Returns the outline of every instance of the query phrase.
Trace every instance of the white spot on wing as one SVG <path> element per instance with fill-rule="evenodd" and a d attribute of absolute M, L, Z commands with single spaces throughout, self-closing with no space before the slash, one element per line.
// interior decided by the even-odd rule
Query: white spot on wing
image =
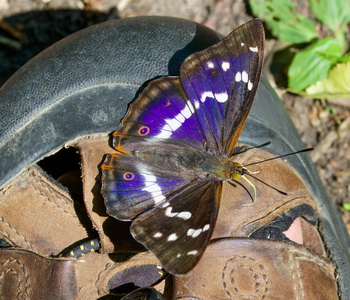
<path fill-rule="evenodd" d="M 151 194 L 155 204 L 157 204 L 165 200 L 166 199 L 164 195 L 162 194 L 162 190 L 160 186 L 157 184 L 157 180 L 155 175 L 150 174 L 146 174 L 150 172 L 144 168 L 140 167 L 139 166 L 138 170 L 140 174 L 144 177 L 144 181 L 145 187 L 141 189 L 148 192 Z"/>
<path fill-rule="evenodd" d="M 187 236 L 192 236 L 192 235 L 195 231 L 195 229 L 190 228 L 187 232 Z"/>
<path fill-rule="evenodd" d="M 173 214 L 172 209 L 172 207 L 167 207 L 165 211 L 165 215 L 168 217 L 175 217 L 175 216 L 184 220 L 186 220 L 190 219 L 192 215 L 191 213 L 186 211 L 182 212 L 174 212 Z"/>
<path fill-rule="evenodd" d="M 184 123 L 185 119 L 185 118 L 183 114 L 179 114 L 175 116 L 175 119 L 179 121 L 180 123 Z"/>
<path fill-rule="evenodd" d="M 236 82 L 240 82 L 242 78 L 242 76 L 241 72 L 237 72 L 235 76 L 235 80 Z"/>
<path fill-rule="evenodd" d="M 192 102 L 187 101 L 187 104 L 184 109 L 181 110 L 181 114 L 187 119 L 189 119 L 192 115 L 194 113 L 194 109 L 191 103 Z"/>
<path fill-rule="evenodd" d="M 204 92 L 203 92 L 201 96 L 200 100 L 203 104 L 207 99 L 208 98 L 214 98 L 214 93 L 213 95 L 212 91 L 206 91 Z"/>
<path fill-rule="evenodd" d="M 178 236 L 177 237 L 176 233 L 172 233 L 174 234 L 169 235 L 167 240 L 169 241 L 173 241 L 177 240 Z"/>
<path fill-rule="evenodd" d="M 252 90 L 253 86 L 253 83 L 249 80 L 248 82 L 248 86 L 247 87 L 249 91 Z"/>
<path fill-rule="evenodd" d="M 228 99 L 228 94 L 225 92 L 217 93 L 213 94 L 213 92 L 209 91 L 205 91 L 207 92 L 203 92 L 200 99 L 203 104 L 208 98 L 216 99 L 218 102 L 222 103 L 227 101 Z"/>
<path fill-rule="evenodd" d="M 169 138 L 172 134 L 172 132 L 176 131 L 185 121 L 185 120 L 190 118 L 193 114 L 195 110 L 194 110 L 193 106 L 190 101 L 187 101 L 187 105 L 181 110 L 179 114 L 175 115 L 174 118 L 165 119 L 166 124 L 165 124 L 161 130 L 161 132 L 155 137 L 162 138 Z"/>
<path fill-rule="evenodd" d="M 197 250 L 194 250 L 187 252 L 187 255 L 195 255 L 199 252 Z"/>
<path fill-rule="evenodd" d="M 163 138 L 166 139 L 170 137 L 172 135 L 172 131 L 167 131 L 172 129 L 170 127 L 167 123 L 162 129 L 162 131 L 155 137 L 159 138 Z M 169 127 L 169 129 L 165 129 L 168 127 Z"/>
<path fill-rule="evenodd" d="M 214 66 L 213 62 L 209 61 L 207 62 L 207 66 L 209 69 L 213 69 L 214 67 Z"/>
<path fill-rule="evenodd" d="M 188 229 L 187 234 L 187 236 L 189 236 L 193 238 L 194 238 L 198 237 L 201 233 L 206 231 L 209 230 L 210 226 L 209 224 L 206 224 L 203 228 L 199 229 L 194 229 L 192 228 Z"/>
<path fill-rule="evenodd" d="M 223 103 L 227 101 L 228 99 L 228 94 L 225 92 L 221 92 L 223 93 L 216 93 L 215 96 L 216 100 L 221 103 Z"/>
<path fill-rule="evenodd" d="M 192 216 L 193 215 L 189 212 L 185 211 L 186 212 L 182 212 L 178 213 L 177 217 L 182 218 L 180 219 L 186 220 L 190 219 Z"/>
<path fill-rule="evenodd" d="M 172 213 L 172 207 L 167 207 L 165 213 L 166 216 L 169 217 L 173 217 L 177 215 L 177 213 Z"/>
<path fill-rule="evenodd" d="M 248 73 L 245 71 L 243 71 L 242 74 L 242 81 L 246 83 L 248 82 Z"/>
<path fill-rule="evenodd" d="M 155 238 L 159 238 L 162 237 L 162 233 L 160 232 L 158 232 L 152 236 Z"/>
<path fill-rule="evenodd" d="M 258 52 L 258 47 L 249 47 L 250 51 L 254 52 Z"/>
<path fill-rule="evenodd" d="M 230 63 L 225 61 L 224 61 L 221 66 L 224 72 L 225 70 L 225 72 L 230 69 Z"/>
<path fill-rule="evenodd" d="M 189 109 L 191 114 L 194 114 L 195 110 L 191 102 L 188 100 L 187 103 L 187 105 Z M 186 118 L 189 118 L 191 116 L 188 117 L 185 115 Z M 186 109 L 185 107 L 184 111 Z"/>
<path fill-rule="evenodd" d="M 176 119 L 177 116 L 176 116 L 172 119 L 165 119 L 165 120 L 170 127 L 171 127 L 172 131 L 175 131 L 183 124 Z"/>
<path fill-rule="evenodd" d="M 198 229 L 194 231 L 192 235 L 192 238 L 196 238 L 197 237 L 202 233 L 202 229 Z"/>
<path fill-rule="evenodd" d="M 199 101 L 195 99 L 194 102 L 195 107 L 197 110 L 200 106 L 200 105 Z"/>
<path fill-rule="evenodd" d="M 241 47 L 243 47 L 245 45 L 242 41 L 241 43 Z"/>

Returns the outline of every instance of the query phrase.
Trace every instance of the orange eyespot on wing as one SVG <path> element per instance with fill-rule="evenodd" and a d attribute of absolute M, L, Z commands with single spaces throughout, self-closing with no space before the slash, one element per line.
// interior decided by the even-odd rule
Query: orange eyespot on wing
<path fill-rule="evenodd" d="M 148 135 L 150 132 L 150 128 L 147 126 L 143 126 L 139 128 L 138 133 L 139 135 L 144 136 Z"/>
<path fill-rule="evenodd" d="M 134 173 L 130 172 L 125 172 L 123 175 L 123 179 L 126 180 L 133 180 L 135 177 Z"/>

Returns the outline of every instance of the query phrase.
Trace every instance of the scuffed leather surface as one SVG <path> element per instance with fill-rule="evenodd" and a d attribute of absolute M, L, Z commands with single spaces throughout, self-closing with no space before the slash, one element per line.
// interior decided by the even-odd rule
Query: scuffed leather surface
<path fill-rule="evenodd" d="M 162 75 L 177 75 L 180 63 L 188 55 L 218 41 L 215 32 L 189 21 L 159 17 L 141 17 L 117 21 L 113 21 L 88 28 L 65 39 L 49 48 L 32 60 L 17 72 L 0 90 L 0 151 L 1 155 L 0 168 L 0 185 L 3 185 L 30 165 L 78 136 L 97 134 L 106 134 L 115 129 L 127 108 L 127 103 L 134 99 L 143 84 L 147 81 Z M 242 143 L 257 145 L 267 141 L 272 143 L 265 148 L 276 154 L 282 154 L 303 148 L 295 130 L 280 101 L 264 77 L 260 84 L 256 99 L 241 138 Z M 337 270 L 340 274 L 339 283 L 343 297 L 350 297 L 348 278 L 350 271 L 350 263 L 349 252 L 350 240 L 343 224 L 334 207 L 325 194 L 322 185 L 310 159 L 306 156 L 294 155 L 287 160 L 298 171 L 318 204 L 321 218 L 320 227 L 331 257 L 337 265 Z"/>
<path fill-rule="evenodd" d="M 10 186 L 0 194 L 0 239 L 4 240 L 13 246 L 37 252 L 45 253 L 48 255 L 57 255 L 66 247 L 78 241 L 88 237 L 86 229 L 81 225 L 85 223 L 80 212 L 85 211 L 78 203 L 74 203 L 69 194 L 65 189 L 56 182 L 46 177 L 44 172 L 38 167 L 33 166 L 27 170 L 19 177 L 12 181 Z"/>

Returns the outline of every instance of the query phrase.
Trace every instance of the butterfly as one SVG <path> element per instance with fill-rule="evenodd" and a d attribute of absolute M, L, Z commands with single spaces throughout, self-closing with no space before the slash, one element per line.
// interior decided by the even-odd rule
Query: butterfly
<path fill-rule="evenodd" d="M 102 193 L 108 214 L 119 220 L 132 221 L 130 229 L 134 238 L 157 256 L 165 270 L 174 275 L 185 274 L 194 267 L 202 255 L 210 239 L 216 221 L 222 190 L 223 181 L 235 180 L 245 172 L 243 166 L 234 161 L 238 139 L 242 131 L 255 96 L 262 72 L 264 45 L 264 30 L 261 21 L 254 19 L 239 27 L 218 43 L 202 51 L 192 54 L 181 64 L 179 77 L 164 77 L 150 82 L 135 101 L 131 104 L 119 127 L 113 134 L 113 146 L 119 153 L 107 154 L 101 166 Z"/>

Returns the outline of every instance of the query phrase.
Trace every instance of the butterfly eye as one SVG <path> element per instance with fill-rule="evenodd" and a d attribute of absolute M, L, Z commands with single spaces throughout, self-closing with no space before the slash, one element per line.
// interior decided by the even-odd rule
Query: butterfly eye
<path fill-rule="evenodd" d="M 139 135 L 144 136 L 148 135 L 150 131 L 150 128 L 146 126 L 142 126 L 138 131 Z"/>
<path fill-rule="evenodd" d="M 123 179 L 126 180 L 132 180 L 136 177 L 135 176 L 133 173 L 129 172 L 125 172 L 123 175 Z"/>

